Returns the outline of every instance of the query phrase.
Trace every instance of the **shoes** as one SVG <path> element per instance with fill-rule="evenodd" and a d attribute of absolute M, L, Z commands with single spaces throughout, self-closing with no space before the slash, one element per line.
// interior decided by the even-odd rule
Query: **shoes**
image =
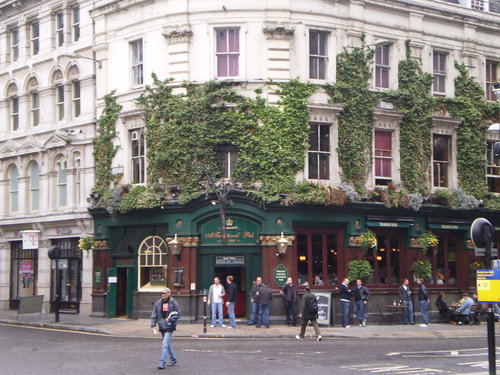
<path fill-rule="evenodd" d="M 317 341 L 321 341 L 322 340 L 322 336 L 320 335 L 318 335 L 317 340 Z"/>
<path fill-rule="evenodd" d="M 167 366 L 175 366 L 177 364 L 177 360 L 174 360 L 170 362 Z"/>
<path fill-rule="evenodd" d="M 303 338 L 302 338 L 298 335 L 297 335 L 294 337 L 298 340 L 303 340 Z"/>
<path fill-rule="evenodd" d="M 366 320 L 365 318 L 362 322 L 362 326 L 365 327 L 366 325 Z"/>
<path fill-rule="evenodd" d="M 426 328 L 430 326 L 427 324 L 420 324 L 419 326 L 423 328 Z"/>
<path fill-rule="evenodd" d="M 222 328 L 226 328 L 226 327 L 223 323 L 221 326 Z"/>
<path fill-rule="evenodd" d="M 214 328 L 215 326 L 216 325 L 211 325 L 211 328 Z"/>
<path fill-rule="evenodd" d="M 343 328 L 350 328 L 350 325 L 348 325 Z"/>
<path fill-rule="evenodd" d="M 359 327 L 363 327 L 363 324 L 361 323 L 360 322 Z"/>
<path fill-rule="evenodd" d="M 253 322 L 250 322 L 247 324 L 248 326 L 255 325 L 255 322 L 251 323 Z"/>
<path fill-rule="evenodd" d="M 261 328 L 261 326 L 257 325 L 256 328 Z"/>
<path fill-rule="evenodd" d="M 159 369 L 165 369 L 165 365 L 160 364 L 156 367 Z"/>
<path fill-rule="evenodd" d="M 456 324 L 458 325 L 462 325 L 464 324 L 460 321 Z"/>
<path fill-rule="evenodd" d="M 269 326 L 264 327 L 269 329 L 271 327 Z"/>
<path fill-rule="evenodd" d="M 234 329 L 234 327 L 228 326 L 230 327 L 226 327 L 229 329 Z"/>

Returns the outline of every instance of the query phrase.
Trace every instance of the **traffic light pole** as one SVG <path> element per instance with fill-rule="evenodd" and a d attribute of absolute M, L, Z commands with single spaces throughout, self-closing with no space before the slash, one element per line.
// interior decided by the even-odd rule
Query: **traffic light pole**
<path fill-rule="evenodd" d="M 496 375 L 496 358 L 495 335 L 494 314 L 491 303 L 488 305 L 486 316 L 487 320 L 487 332 L 488 350 L 489 372 L 490 375 Z M 490 270 L 491 266 L 491 248 L 492 234 L 490 230 L 485 236 L 486 241 L 485 248 L 485 257 L 486 265 Z"/>

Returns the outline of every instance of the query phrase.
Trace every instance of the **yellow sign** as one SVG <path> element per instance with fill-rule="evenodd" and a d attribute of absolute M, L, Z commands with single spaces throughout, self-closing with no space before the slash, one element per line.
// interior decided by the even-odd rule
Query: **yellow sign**
<path fill-rule="evenodd" d="M 478 301 L 481 303 L 500 303 L 500 270 L 498 269 L 486 270 L 482 269 L 478 269 L 477 272 L 476 284 L 478 293 Z"/>

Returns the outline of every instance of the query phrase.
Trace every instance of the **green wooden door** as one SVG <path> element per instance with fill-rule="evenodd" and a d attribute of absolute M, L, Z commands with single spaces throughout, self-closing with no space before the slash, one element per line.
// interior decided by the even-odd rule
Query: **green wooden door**
<path fill-rule="evenodd" d="M 133 306 L 133 293 L 136 289 L 136 284 L 137 284 L 135 268 L 127 268 L 126 294 L 126 313 L 128 318 L 132 318 Z"/>
<path fill-rule="evenodd" d="M 117 313 L 117 268 L 109 268 L 107 273 L 108 279 L 107 278 L 108 288 L 106 302 L 106 317 L 111 318 L 116 317 Z"/>

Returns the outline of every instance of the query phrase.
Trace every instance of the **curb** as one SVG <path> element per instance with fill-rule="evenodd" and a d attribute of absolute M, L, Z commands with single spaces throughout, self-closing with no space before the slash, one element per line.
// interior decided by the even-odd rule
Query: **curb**
<path fill-rule="evenodd" d="M 22 326 L 38 328 L 55 329 L 60 330 L 81 332 L 85 332 L 98 334 L 109 335 L 113 335 L 113 333 L 109 331 L 103 329 L 83 326 L 79 326 L 69 325 L 54 323 L 38 323 L 21 321 L 13 320 L 4 320 L 0 319 L 0 324 L 4 324 Z"/>

